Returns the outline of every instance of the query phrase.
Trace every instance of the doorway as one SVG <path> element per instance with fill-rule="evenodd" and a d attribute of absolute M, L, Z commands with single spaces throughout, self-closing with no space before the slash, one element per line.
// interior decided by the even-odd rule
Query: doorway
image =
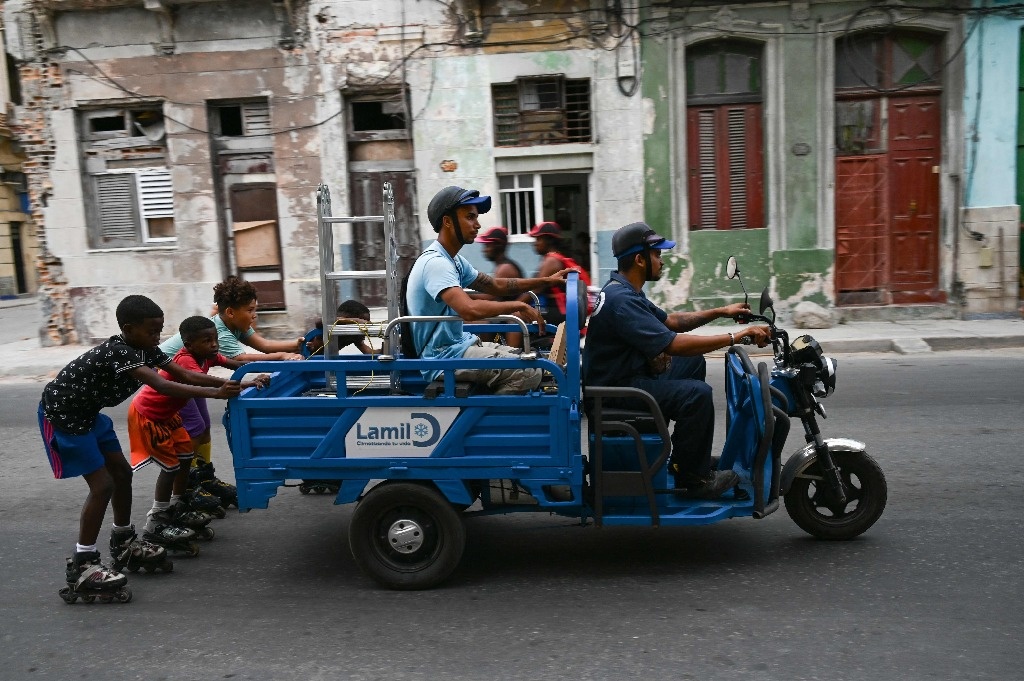
<path fill-rule="evenodd" d="M 275 185 L 271 183 L 233 184 L 229 191 L 235 259 L 239 277 L 251 283 L 256 288 L 260 307 L 265 310 L 283 310 L 285 305 Z"/>
<path fill-rule="evenodd" d="M 837 304 L 842 305 L 870 305 L 945 302 L 947 293 L 939 289 L 939 233 L 942 108 L 941 103 L 941 36 L 916 32 L 867 33 L 836 43 L 836 180 L 835 199 Z"/>
<path fill-rule="evenodd" d="M 554 221 L 562 228 L 564 252 L 591 273 L 592 269 L 593 246 L 590 227 L 588 173 L 527 173 L 498 175 L 500 208 L 501 212 L 498 222 L 507 228 L 512 242 L 531 240 L 526 236 L 532 226 L 541 221 Z"/>

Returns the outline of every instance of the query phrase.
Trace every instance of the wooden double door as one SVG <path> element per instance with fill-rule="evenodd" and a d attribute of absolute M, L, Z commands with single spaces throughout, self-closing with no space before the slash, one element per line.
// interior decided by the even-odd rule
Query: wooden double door
<path fill-rule="evenodd" d="M 939 287 L 941 124 L 941 104 L 939 94 L 931 95 L 896 96 L 883 100 L 888 120 L 886 140 L 878 146 L 885 151 L 836 157 L 836 274 L 837 302 L 841 305 L 944 302 L 947 296 Z"/>

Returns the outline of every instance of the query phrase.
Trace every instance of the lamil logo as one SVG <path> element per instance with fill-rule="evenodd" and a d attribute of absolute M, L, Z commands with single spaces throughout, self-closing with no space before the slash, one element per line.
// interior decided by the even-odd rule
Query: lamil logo
<path fill-rule="evenodd" d="M 366 409 L 349 430 L 345 437 L 346 457 L 429 456 L 459 414 L 459 408 L 445 408 L 433 409 L 429 412 L 416 411 L 400 408 L 387 408 L 374 407 Z"/>
<path fill-rule="evenodd" d="M 421 412 L 412 412 L 409 421 L 389 426 L 367 426 L 364 432 L 362 423 L 356 422 L 356 439 L 358 444 L 365 446 L 399 444 L 417 447 L 428 447 L 436 443 L 440 437 L 440 422 L 430 414 Z"/>

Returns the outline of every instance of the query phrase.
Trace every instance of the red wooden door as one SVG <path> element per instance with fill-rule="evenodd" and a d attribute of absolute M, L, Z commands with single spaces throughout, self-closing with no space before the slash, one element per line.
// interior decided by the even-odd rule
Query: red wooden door
<path fill-rule="evenodd" d="M 939 301 L 944 298 L 938 287 L 939 215 L 940 115 L 940 102 L 936 95 L 893 99 L 889 104 L 890 148 L 890 246 L 892 256 L 890 262 L 890 285 L 894 303 Z"/>
<path fill-rule="evenodd" d="M 938 289 L 939 258 L 939 166 L 941 162 L 941 109 L 939 95 L 891 97 L 887 107 L 889 123 L 885 149 L 873 154 L 838 156 L 836 162 L 836 280 L 838 303 L 843 304 L 877 304 L 945 301 L 945 293 Z"/>

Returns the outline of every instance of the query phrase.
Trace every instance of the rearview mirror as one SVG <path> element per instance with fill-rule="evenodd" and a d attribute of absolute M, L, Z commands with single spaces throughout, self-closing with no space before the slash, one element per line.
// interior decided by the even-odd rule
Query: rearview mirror
<path fill-rule="evenodd" d="M 760 308 L 759 313 L 764 316 L 765 311 L 769 309 L 773 309 L 773 301 L 770 295 L 767 286 L 762 292 L 760 299 L 759 308 Z"/>
<path fill-rule="evenodd" d="M 734 255 L 728 258 L 727 265 L 726 274 L 728 279 L 733 279 L 739 274 L 739 270 L 737 261 Z"/>

